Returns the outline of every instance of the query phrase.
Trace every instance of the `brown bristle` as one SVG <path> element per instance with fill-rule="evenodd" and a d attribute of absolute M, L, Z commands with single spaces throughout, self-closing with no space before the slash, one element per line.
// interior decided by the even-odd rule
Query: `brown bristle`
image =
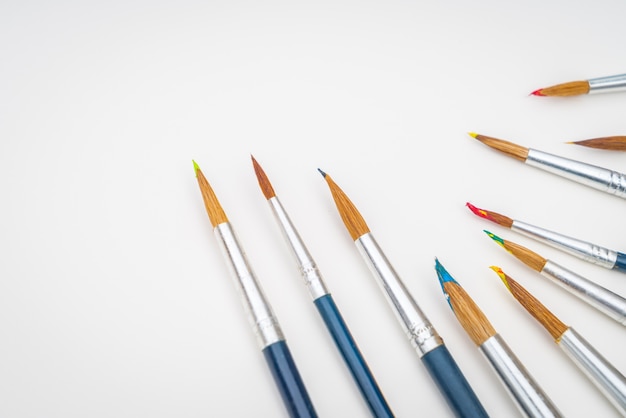
<path fill-rule="evenodd" d="M 536 253 L 532 251 L 527 248 L 513 242 L 507 240 L 503 240 L 503 247 L 506 249 L 517 258 L 531 268 L 539 272 L 541 272 L 547 261 L 547 260 Z"/>
<path fill-rule="evenodd" d="M 473 137 L 481 142 L 486 145 L 520 161 L 524 162 L 528 156 L 529 149 L 508 141 L 503 140 L 478 134 L 473 135 Z"/>
<path fill-rule="evenodd" d="M 510 218 L 499 213 L 483 209 L 477 207 L 468 202 L 467 201 L 466 205 L 474 214 L 478 216 L 491 221 L 499 225 L 507 228 L 511 228 L 514 220 Z"/>
<path fill-rule="evenodd" d="M 485 315 L 462 287 L 457 283 L 448 281 L 443 283 L 444 290 L 448 296 L 450 304 L 459 322 L 474 343 L 478 346 L 497 333 Z"/>
<path fill-rule="evenodd" d="M 332 179 L 329 175 L 325 174 L 324 177 L 330 189 L 331 193 L 344 224 L 353 240 L 355 240 L 370 231 L 365 221 L 354 205 L 346 195 Z"/>
<path fill-rule="evenodd" d="M 568 142 L 571 144 L 579 145 L 592 148 L 607 150 L 626 151 L 626 136 L 613 136 L 609 137 L 604 137 L 572 142 Z"/>
<path fill-rule="evenodd" d="M 538 90 L 539 94 L 537 95 L 546 96 L 557 96 L 561 97 L 582 95 L 588 93 L 590 88 L 588 81 L 573 81 L 552 86 Z"/>
<path fill-rule="evenodd" d="M 213 228 L 214 227 L 222 223 L 228 222 L 228 219 L 221 206 L 213 190 L 200 169 L 196 167 L 196 175 L 206 210 Z"/>
<path fill-rule="evenodd" d="M 563 333 L 569 328 L 561 321 L 538 300 L 523 287 L 509 276 L 502 272 L 503 276 L 502 278 L 510 292 L 521 305 L 547 330 L 554 339 L 558 342 Z"/>
<path fill-rule="evenodd" d="M 260 187 L 266 199 L 270 200 L 269 199 L 275 196 L 275 192 L 264 171 L 253 156 L 251 154 L 251 157 L 255 173 Z"/>

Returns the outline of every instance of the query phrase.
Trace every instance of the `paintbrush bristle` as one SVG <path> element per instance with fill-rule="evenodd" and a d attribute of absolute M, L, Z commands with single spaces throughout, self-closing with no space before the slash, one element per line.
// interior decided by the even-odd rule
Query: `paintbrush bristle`
<path fill-rule="evenodd" d="M 484 231 L 487 235 L 506 250 L 532 269 L 541 272 L 548 260 L 527 248 L 508 240 L 505 240 L 486 230 Z"/>
<path fill-rule="evenodd" d="M 509 228 L 513 225 L 513 219 L 500 214 L 496 212 L 486 210 L 478 208 L 471 204 L 472 203 L 467 202 L 466 205 L 474 214 L 478 216 L 491 221 L 499 225 Z"/>
<path fill-rule="evenodd" d="M 266 199 L 268 200 L 276 196 L 273 188 L 263 169 L 258 163 L 255 158 L 251 155 L 252 164 L 260 187 Z"/>
<path fill-rule="evenodd" d="M 331 177 L 321 170 L 318 169 L 326 181 L 330 189 L 331 193 L 344 224 L 353 240 L 355 240 L 370 231 L 365 221 L 354 205 L 346 195 L 332 179 Z"/>
<path fill-rule="evenodd" d="M 229 222 L 214 192 L 197 163 L 193 161 L 195 171 L 199 187 L 201 192 L 205 207 L 211 223 L 214 228 L 219 224 Z"/>
<path fill-rule="evenodd" d="M 603 137 L 584 140 L 579 141 L 567 142 L 569 144 L 579 145 L 591 148 L 607 150 L 626 151 L 626 136 L 611 136 L 609 137 Z"/>
<path fill-rule="evenodd" d="M 478 306 L 456 280 L 454 280 L 440 263 L 436 259 L 436 271 L 445 296 L 460 324 L 475 344 L 479 346 L 488 339 L 496 334 L 495 329 Z"/>
<path fill-rule="evenodd" d="M 590 89 L 589 82 L 587 81 L 573 81 L 535 90 L 530 94 L 537 96 L 557 96 L 561 97 L 582 95 L 588 93 Z"/>
<path fill-rule="evenodd" d="M 524 162 L 528 156 L 529 149 L 513 143 L 508 141 L 503 140 L 478 134 L 474 133 L 469 133 L 469 135 L 478 140 L 484 144 L 505 154 L 520 161 Z"/>
<path fill-rule="evenodd" d="M 563 334 L 569 327 L 560 320 L 537 299 L 522 286 L 496 266 L 489 267 L 497 273 L 512 295 L 550 334 L 557 343 Z"/>

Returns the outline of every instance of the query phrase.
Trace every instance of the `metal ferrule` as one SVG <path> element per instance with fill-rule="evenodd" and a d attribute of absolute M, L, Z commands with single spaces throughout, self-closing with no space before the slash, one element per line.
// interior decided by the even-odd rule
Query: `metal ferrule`
<path fill-rule="evenodd" d="M 626 175 L 615 171 L 574 160 L 558 156 L 534 149 L 529 149 L 527 158 L 525 163 L 582 184 L 617 196 L 622 198 L 626 198 Z"/>
<path fill-rule="evenodd" d="M 609 76 L 590 79 L 588 81 L 590 89 L 589 90 L 589 94 L 596 93 L 624 91 L 626 91 L 626 74 L 621 74 L 619 75 Z"/>
<path fill-rule="evenodd" d="M 443 341 L 411 295 L 378 245 L 371 233 L 366 233 L 354 241 L 376 279 L 378 283 L 386 296 L 411 343 L 420 355 L 420 357 L 441 345 Z"/>
<path fill-rule="evenodd" d="M 284 236 L 290 247 L 296 259 L 300 273 L 304 280 L 310 294 L 313 300 L 323 296 L 329 293 L 325 286 L 321 275 L 314 261 L 303 242 L 279 200 L 278 197 L 274 196 L 268 200 L 273 213 L 280 226 Z"/>
<path fill-rule="evenodd" d="M 529 417 L 561 417 L 560 412 L 530 375 L 523 365 L 499 335 L 495 334 L 478 347 L 486 357 L 516 402 L 522 413 Z"/>
<path fill-rule="evenodd" d="M 226 222 L 217 225 L 214 229 L 215 234 L 222 251 L 232 277 L 233 277 L 244 308 L 262 349 L 276 342 L 284 340 L 284 336 L 276 318 L 250 266 L 245 253 L 239 243 L 230 223 Z"/>
<path fill-rule="evenodd" d="M 621 324 L 626 326 L 626 299 L 599 285 L 557 264 L 548 260 L 540 273 L 544 276 L 549 278 L 568 291 L 596 308 Z"/>
<path fill-rule="evenodd" d="M 567 354 L 585 373 L 624 416 L 626 416 L 626 378 L 581 336 L 570 327 L 561 337 L 559 341 L 559 345 Z"/>
<path fill-rule="evenodd" d="M 511 226 L 511 229 L 537 240 L 557 248 L 591 263 L 610 269 L 614 268 L 617 258 L 617 252 L 591 243 L 567 236 L 542 228 L 529 224 L 520 221 L 514 220 Z"/>

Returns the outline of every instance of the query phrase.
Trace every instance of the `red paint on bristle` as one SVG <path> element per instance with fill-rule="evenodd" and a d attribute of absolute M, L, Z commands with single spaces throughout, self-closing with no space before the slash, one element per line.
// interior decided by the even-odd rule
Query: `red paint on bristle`
<path fill-rule="evenodd" d="M 493 221 L 486 211 L 476 207 L 470 203 L 466 201 L 466 206 L 476 215 L 485 219 L 491 220 Z"/>
<path fill-rule="evenodd" d="M 542 94 L 542 90 L 544 89 L 539 89 L 534 91 L 530 94 L 532 95 L 539 96 L 544 96 L 544 94 Z"/>

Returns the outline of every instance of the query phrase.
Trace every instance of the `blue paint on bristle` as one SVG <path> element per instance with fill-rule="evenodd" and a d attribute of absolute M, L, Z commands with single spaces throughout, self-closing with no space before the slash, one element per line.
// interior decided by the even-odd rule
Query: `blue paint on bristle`
<path fill-rule="evenodd" d="M 317 169 L 324 178 L 326 177 L 326 173 L 319 168 Z"/>
<path fill-rule="evenodd" d="M 450 299 L 448 294 L 445 290 L 444 285 L 445 282 L 450 282 L 454 283 L 458 285 L 458 282 L 450 275 L 436 257 L 435 260 L 435 268 L 442 290 L 451 309 L 453 309 L 450 303 Z"/>

